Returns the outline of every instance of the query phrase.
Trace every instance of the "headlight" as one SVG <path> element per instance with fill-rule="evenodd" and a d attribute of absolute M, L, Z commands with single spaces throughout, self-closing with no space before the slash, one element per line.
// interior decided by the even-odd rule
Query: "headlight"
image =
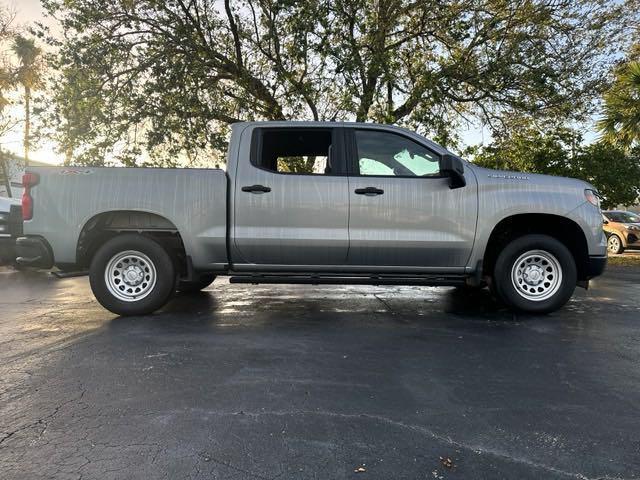
<path fill-rule="evenodd" d="M 585 197 L 588 202 L 597 207 L 600 208 L 600 197 L 597 191 L 590 189 L 585 189 L 584 192 Z"/>

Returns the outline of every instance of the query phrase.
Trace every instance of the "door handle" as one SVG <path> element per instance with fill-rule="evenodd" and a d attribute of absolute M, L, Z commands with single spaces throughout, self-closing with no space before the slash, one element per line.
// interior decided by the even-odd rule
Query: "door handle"
<path fill-rule="evenodd" d="M 361 188 L 355 189 L 355 193 L 361 195 L 373 196 L 380 195 L 384 193 L 384 190 L 376 188 L 377 187 L 367 187 L 365 188 Z"/>
<path fill-rule="evenodd" d="M 240 189 L 244 192 L 259 193 L 267 193 L 271 191 L 271 189 L 272 188 L 261 185 L 253 185 L 251 186 L 244 186 Z"/>

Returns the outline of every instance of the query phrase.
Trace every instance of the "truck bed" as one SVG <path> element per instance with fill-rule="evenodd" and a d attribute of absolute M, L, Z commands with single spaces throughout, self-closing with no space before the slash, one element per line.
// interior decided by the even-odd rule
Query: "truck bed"
<path fill-rule="evenodd" d="M 152 213 L 161 216 L 175 226 L 182 237 L 187 255 L 191 257 L 194 267 L 206 270 L 222 269 L 227 264 L 226 247 L 226 232 L 227 176 L 223 170 L 211 169 L 111 168 L 107 167 L 29 167 L 28 171 L 39 175 L 39 183 L 33 190 L 34 208 L 33 219 L 24 222 L 24 233 L 44 236 L 54 250 L 56 264 L 75 263 L 76 259 L 77 240 L 84 226 L 97 215 L 117 210 Z"/>

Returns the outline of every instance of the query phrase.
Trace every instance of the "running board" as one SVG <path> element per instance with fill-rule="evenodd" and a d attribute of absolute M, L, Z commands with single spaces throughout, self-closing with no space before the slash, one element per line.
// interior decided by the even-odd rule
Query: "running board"
<path fill-rule="evenodd" d="M 230 283 L 269 284 L 305 284 L 318 285 L 322 284 L 337 285 L 395 285 L 418 286 L 452 286 L 465 284 L 467 275 L 425 275 L 419 276 L 413 275 L 409 276 L 385 275 L 374 276 L 370 275 L 365 276 L 347 275 L 343 276 L 329 275 L 258 275 L 253 274 L 249 275 L 236 275 L 229 278 Z"/>

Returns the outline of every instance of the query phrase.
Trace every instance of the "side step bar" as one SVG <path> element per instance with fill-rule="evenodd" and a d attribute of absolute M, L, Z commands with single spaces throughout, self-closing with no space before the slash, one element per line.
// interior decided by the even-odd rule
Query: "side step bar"
<path fill-rule="evenodd" d="M 259 275 L 251 274 L 249 275 L 239 275 L 231 276 L 229 280 L 232 283 L 267 284 L 307 284 L 316 285 L 325 284 L 338 285 L 342 284 L 353 285 L 395 285 L 418 286 L 452 286 L 464 284 L 467 277 L 466 275 L 430 275 L 418 276 L 414 275 L 410 276 L 352 276 L 347 275 L 343 276 L 331 275 Z"/>

